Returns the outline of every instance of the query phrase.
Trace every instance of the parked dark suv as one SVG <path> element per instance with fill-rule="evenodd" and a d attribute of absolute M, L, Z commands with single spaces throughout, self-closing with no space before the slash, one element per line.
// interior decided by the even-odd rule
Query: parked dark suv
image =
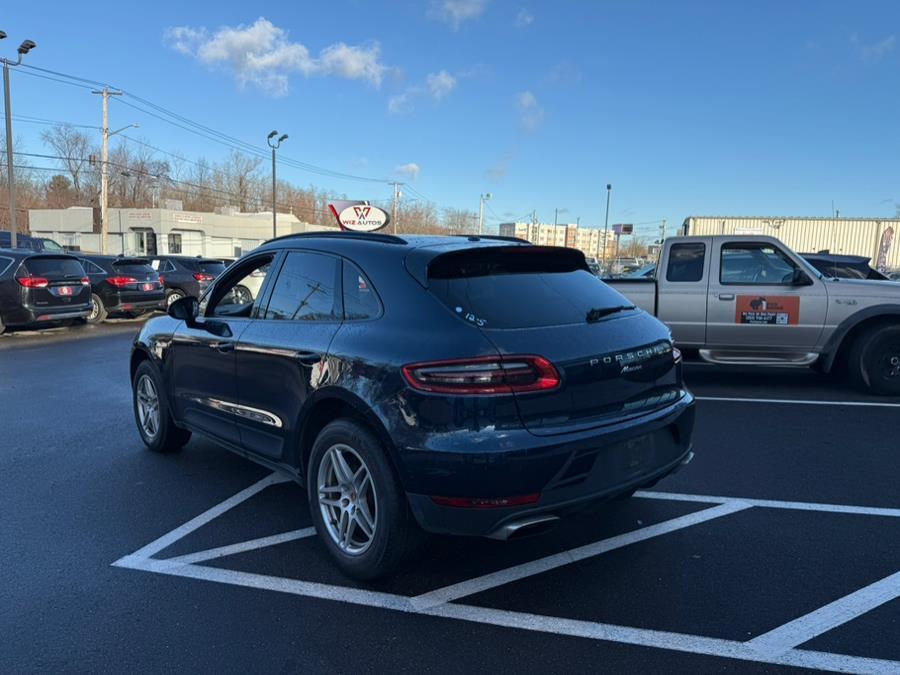
<path fill-rule="evenodd" d="M 148 259 L 95 255 L 87 255 L 79 257 L 91 283 L 92 297 L 92 309 L 88 319 L 88 323 L 99 323 L 105 320 L 109 314 L 119 313 L 134 317 L 164 307 L 165 303 L 165 293 L 157 272 L 151 267 Z"/>
<path fill-rule="evenodd" d="M 664 326 L 593 276 L 580 252 L 487 237 L 399 237 L 356 233 L 314 233 L 274 239 L 232 264 L 199 301 L 187 297 L 169 306 L 169 316 L 150 319 L 135 340 L 130 363 L 136 425 L 146 445 L 154 451 L 177 451 L 195 431 L 271 468 L 287 473 L 306 487 L 314 523 L 327 549 L 347 575 L 370 579 L 393 570 L 422 531 L 507 539 L 541 531 L 566 514 L 651 484 L 690 461 L 694 401 L 682 383 L 681 358 Z M 236 289 L 259 269 L 267 272 L 253 299 Z"/>
<path fill-rule="evenodd" d="M 90 312 L 90 283 L 79 261 L 74 257 L 64 254 L 42 254 L 29 249 L 0 249 L 0 334 L 8 327 L 86 318 Z"/>
<path fill-rule="evenodd" d="M 183 256 L 156 256 L 150 258 L 151 265 L 158 273 L 164 284 L 167 305 L 183 297 L 189 296 L 200 297 L 214 279 L 220 275 L 225 269 L 225 265 L 220 259 Z"/>

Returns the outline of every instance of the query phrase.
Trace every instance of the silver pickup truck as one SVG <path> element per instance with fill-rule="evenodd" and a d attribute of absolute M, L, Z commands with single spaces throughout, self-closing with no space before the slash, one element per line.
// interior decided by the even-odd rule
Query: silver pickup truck
<path fill-rule="evenodd" d="M 669 325 L 675 341 L 683 349 L 698 350 L 701 359 L 716 364 L 786 365 L 811 366 L 824 373 L 844 372 L 859 386 L 878 395 L 900 395 L 900 284 L 884 281 L 838 279 L 825 276 L 775 238 L 760 236 L 691 236 L 666 239 L 655 277 L 603 280 L 638 306 Z"/>

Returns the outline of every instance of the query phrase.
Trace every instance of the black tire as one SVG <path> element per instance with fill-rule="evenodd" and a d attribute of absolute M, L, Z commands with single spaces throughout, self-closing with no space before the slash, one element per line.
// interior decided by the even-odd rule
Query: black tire
<path fill-rule="evenodd" d="M 878 395 L 900 395 L 900 324 L 874 327 L 863 334 L 854 342 L 848 357 L 849 373 L 852 383 L 859 388 Z"/>
<path fill-rule="evenodd" d="M 138 366 L 135 372 L 132 383 L 133 411 L 138 432 L 146 446 L 153 452 L 164 453 L 177 452 L 191 439 L 191 433 L 176 426 L 170 412 L 162 383 L 162 379 L 156 367 L 149 361 L 143 361 Z M 142 423 L 141 416 L 139 412 L 138 389 L 142 382 L 143 378 L 148 378 L 155 389 L 158 403 L 156 433 L 149 433 Z"/>
<path fill-rule="evenodd" d="M 326 548 L 338 566 L 347 576 L 361 580 L 370 580 L 387 575 L 394 571 L 420 547 L 426 537 L 415 520 L 385 449 L 372 432 L 363 425 L 348 419 L 339 419 L 329 424 L 320 432 L 312 448 L 307 471 L 307 487 L 309 507 L 315 527 Z M 356 554 L 347 553 L 332 539 L 319 504 L 319 470 L 327 452 L 336 445 L 348 446 L 366 463 L 377 498 L 374 533 L 366 550 Z"/>
<path fill-rule="evenodd" d="M 177 300 L 186 296 L 184 292 L 179 289 L 171 289 L 166 292 L 166 307 L 167 307 Z"/>
<path fill-rule="evenodd" d="M 0 316 L 0 335 L 1 335 L 5 332 L 6 328 L 6 327 L 3 321 L 2 316 Z"/>
<path fill-rule="evenodd" d="M 91 297 L 92 305 L 92 314 L 87 317 L 87 322 L 90 324 L 98 324 L 103 322 L 107 318 L 108 313 L 103 302 L 99 296 L 93 293 Z"/>

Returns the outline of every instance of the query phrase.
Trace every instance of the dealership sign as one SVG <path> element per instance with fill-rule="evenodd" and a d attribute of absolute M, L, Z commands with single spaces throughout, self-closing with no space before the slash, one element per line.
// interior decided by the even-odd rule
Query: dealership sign
<path fill-rule="evenodd" d="M 365 232 L 373 232 L 386 226 L 390 219 L 387 213 L 379 208 L 371 205 L 364 201 L 337 201 L 329 205 L 342 230 Z"/>

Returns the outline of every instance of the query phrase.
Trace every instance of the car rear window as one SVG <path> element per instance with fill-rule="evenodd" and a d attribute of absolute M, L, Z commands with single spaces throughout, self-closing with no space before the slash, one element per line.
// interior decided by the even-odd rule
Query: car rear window
<path fill-rule="evenodd" d="M 431 262 L 428 269 L 428 285 L 430 292 L 462 319 L 485 329 L 513 329 L 584 323 L 589 310 L 631 305 L 625 298 L 602 282 L 589 271 L 581 253 L 573 250 L 544 247 L 486 247 L 444 254 Z"/>
<path fill-rule="evenodd" d="M 217 276 L 225 271 L 225 264 L 218 260 L 204 259 L 179 259 L 179 263 L 183 265 L 187 269 L 193 272 L 201 272 L 215 276 Z"/>
<path fill-rule="evenodd" d="M 118 273 L 129 274 L 140 274 L 144 275 L 153 273 L 154 271 L 148 260 L 142 259 L 130 259 L 126 260 L 120 260 L 113 262 L 113 266 Z"/>
<path fill-rule="evenodd" d="M 81 265 L 76 259 L 59 257 L 38 257 L 27 259 L 22 266 L 29 275 L 51 278 L 79 277 L 84 276 L 85 272 Z"/>

